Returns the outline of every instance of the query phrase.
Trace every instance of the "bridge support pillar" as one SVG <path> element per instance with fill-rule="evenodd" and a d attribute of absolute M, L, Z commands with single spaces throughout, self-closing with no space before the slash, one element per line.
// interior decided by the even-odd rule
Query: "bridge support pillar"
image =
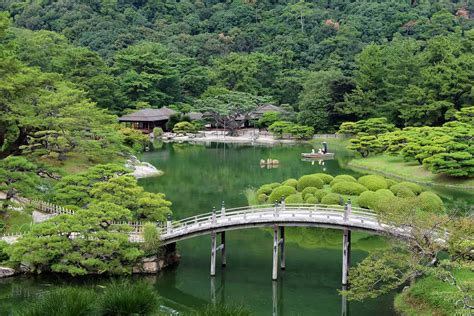
<path fill-rule="evenodd" d="M 274 225 L 274 235 L 273 242 L 274 240 L 273 247 L 273 263 L 272 276 L 272 280 L 277 280 L 278 268 L 278 250 L 279 246 L 278 241 L 278 226 L 276 225 Z"/>
<path fill-rule="evenodd" d="M 216 233 L 217 232 L 213 231 L 211 233 L 211 264 L 210 273 L 211 277 L 213 277 L 215 276 L 216 264 L 216 254 L 217 250 L 216 243 Z"/>
<path fill-rule="evenodd" d="M 226 267 L 226 244 L 225 235 L 225 231 L 224 231 L 220 233 L 221 237 L 221 251 L 222 267 Z"/>
<path fill-rule="evenodd" d="M 351 231 L 348 229 L 344 229 L 343 234 L 343 252 L 342 273 L 342 285 L 347 286 L 349 282 L 348 278 L 351 259 Z"/>
<path fill-rule="evenodd" d="M 286 227 L 282 226 L 280 228 L 280 252 L 281 250 L 280 257 L 280 266 L 281 270 L 285 270 L 286 266 L 285 251 L 285 228 Z"/>

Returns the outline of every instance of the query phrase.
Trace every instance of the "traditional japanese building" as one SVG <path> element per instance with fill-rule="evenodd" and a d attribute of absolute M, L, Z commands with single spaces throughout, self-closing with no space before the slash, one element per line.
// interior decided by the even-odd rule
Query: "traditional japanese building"
<path fill-rule="evenodd" d="M 139 110 L 130 114 L 125 115 L 119 118 L 119 122 L 124 123 L 131 127 L 135 129 L 141 130 L 147 133 L 151 132 L 155 127 L 159 127 L 166 131 L 166 123 L 169 121 L 170 117 L 178 113 L 177 111 L 164 107 L 157 109 L 145 109 Z M 192 120 L 199 120 L 202 118 L 202 114 L 197 112 L 192 112 L 185 114 Z"/>

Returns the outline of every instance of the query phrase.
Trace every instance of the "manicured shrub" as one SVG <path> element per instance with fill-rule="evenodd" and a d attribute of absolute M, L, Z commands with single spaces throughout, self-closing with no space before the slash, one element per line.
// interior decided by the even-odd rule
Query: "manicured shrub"
<path fill-rule="evenodd" d="M 272 183 L 268 184 L 273 190 L 275 188 L 281 186 L 281 184 L 277 182 Z"/>
<path fill-rule="evenodd" d="M 159 127 L 155 127 L 154 129 L 153 127 L 153 136 L 155 137 L 159 137 L 163 135 L 163 129 Z"/>
<path fill-rule="evenodd" d="M 361 193 L 358 199 L 358 205 L 363 208 L 372 209 L 377 198 L 377 196 L 376 192 L 370 191 L 366 191 L 362 193 Z"/>
<path fill-rule="evenodd" d="M 410 188 L 406 186 L 401 183 L 396 183 L 398 184 L 395 184 L 390 187 L 390 191 L 392 191 L 396 196 L 398 192 L 403 189 L 407 189 L 411 191 L 411 189 Z M 412 192 L 413 194 L 413 191 Z"/>
<path fill-rule="evenodd" d="M 302 204 L 304 202 L 301 193 L 298 193 L 290 195 L 285 199 L 285 203 L 288 204 Z"/>
<path fill-rule="evenodd" d="M 306 175 L 299 178 L 298 181 L 297 187 L 298 191 L 302 191 L 307 187 L 315 187 L 319 189 L 322 189 L 324 185 L 323 180 L 317 176 L 311 175 Z"/>
<path fill-rule="evenodd" d="M 359 195 L 363 192 L 368 190 L 366 187 L 359 183 L 355 182 L 349 182 L 343 181 L 335 184 L 331 188 L 333 192 L 348 195 Z"/>
<path fill-rule="evenodd" d="M 385 180 L 387 183 L 387 188 L 389 188 L 393 185 L 397 184 L 398 182 L 392 179 L 385 178 Z"/>
<path fill-rule="evenodd" d="M 84 289 L 69 287 L 63 287 L 45 293 L 26 305 L 21 307 L 17 313 L 18 315 L 27 316 L 38 316 L 42 315 L 55 316 L 80 316 L 97 315 L 97 309 L 96 299 L 97 295 L 92 289 Z"/>
<path fill-rule="evenodd" d="M 269 184 L 265 184 L 261 186 L 257 191 L 257 195 L 264 194 L 269 195 L 273 190 L 273 189 Z"/>
<path fill-rule="evenodd" d="M 443 202 L 441 198 L 436 194 L 432 192 L 426 191 L 427 192 L 423 192 L 417 197 L 418 201 L 418 204 L 421 210 L 427 212 L 432 212 L 439 213 L 444 211 L 445 207 Z"/>
<path fill-rule="evenodd" d="M 311 195 L 308 195 L 307 199 L 305 199 L 305 203 L 308 204 L 317 204 L 319 202 L 317 198 Z"/>
<path fill-rule="evenodd" d="M 408 182 L 404 181 L 405 182 L 401 182 L 400 185 L 403 185 L 409 188 L 410 188 L 411 191 L 417 195 L 421 193 L 423 190 L 421 186 L 417 184 L 412 182 Z"/>
<path fill-rule="evenodd" d="M 380 189 L 387 189 L 388 187 L 387 181 L 382 177 L 377 175 L 365 175 L 367 176 L 363 176 L 358 179 L 358 182 L 363 185 L 367 188 L 372 191 L 376 191 Z"/>
<path fill-rule="evenodd" d="M 265 203 L 267 201 L 268 197 L 266 194 L 262 193 L 257 196 L 257 201 L 261 204 Z"/>
<path fill-rule="evenodd" d="M 322 201 L 323 197 L 328 194 L 331 193 L 330 190 L 326 189 L 320 189 L 313 193 L 313 195 L 317 198 L 318 198 L 319 201 Z"/>
<path fill-rule="evenodd" d="M 296 188 L 298 183 L 298 180 L 293 178 L 289 178 L 291 179 L 288 179 L 282 183 L 282 185 L 286 185 L 291 186 Z"/>
<path fill-rule="evenodd" d="M 402 198 L 409 198 L 414 197 L 416 196 L 414 192 L 409 188 L 404 186 L 399 187 L 397 190 L 396 196 Z"/>
<path fill-rule="evenodd" d="M 378 198 L 385 198 L 392 197 L 394 196 L 393 192 L 387 189 L 380 189 L 375 192 Z"/>
<path fill-rule="evenodd" d="M 357 182 L 357 180 L 353 177 L 349 175 L 339 175 L 335 177 L 334 178 L 330 183 L 331 188 L 334 184 L 335 184 L 339 182 Z"/>
<path fill-rule="evenodd" d="M 336 193 L 328 193 L 322 198 L 321 202 L 322 204 L 331 205 L 341 205 L 341 201 L 342 201 L 342 205 L 344 200 L 342 196 Z"/>
<path fill-rule="evenodd" d="M 301 192 L 304 199 L 306 199 L 306 197 L 308 194 L 315 195 L 313 194 L 320 189 L 313 187 L 312 187 L 307 187 Z"/>
<path fill-rule="evenodd" d="M 295 188 L 290 186 L 283 185 L 274 189 L 269 196 L 267 202 L 271 204 L 272 204 L 276 201 L 280 202 L 282 197 L 283 196 L 287 197 L 298 192 L 296 190 Z"/>
<path fill-rule="evenodd" d="M 324 184 L 329 184 L 334 178 L 334 177 L 328 174 L 322 173 L 315 173 L 317 174 L 312 174 L 316 176 L 317 176 L 323 180 Z"/>
<path fill-rule="evenodd" d="M 157 311 L 158 305 L 157 295 L 149 284 L 141 281 L 123 281 L 121 282 L 113 282 L 107 286 L 103 293 L 99 304 L 101 313 L 103 315 L 150 315 Z"/>

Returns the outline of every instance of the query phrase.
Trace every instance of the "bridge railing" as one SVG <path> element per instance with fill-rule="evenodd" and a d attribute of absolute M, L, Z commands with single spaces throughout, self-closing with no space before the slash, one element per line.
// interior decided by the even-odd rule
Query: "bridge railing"
<path fill-rule="evenodd" d="M 158 227 L 162 236 L 177 233 L 178 231 L 182 233 L 190 228 L 197 229 L 200 227 L 212 225 L 218 222 L 222 225 L 222 221 L 243 220 L 248 220 L 270 215 L 278 216 L 279 215 L 304 216 L 310 218 L 314 215 L 322 215 L 330 217 L 334 217 L 343 218 L 346 211 L 344 206 L 319 204 L 290 204 L 286 205 L 282 204 L 268 204 L 264 205 L 249 206 L 225 209 L 225 208 L 175 221 L 164 224 Z M 373 221 L 377 219 L 377 214 L 371 210 L 355 207 L 351 207 L 348 216 L 353 219 L 359 219 L 363 223 L 365 219 Z"/>

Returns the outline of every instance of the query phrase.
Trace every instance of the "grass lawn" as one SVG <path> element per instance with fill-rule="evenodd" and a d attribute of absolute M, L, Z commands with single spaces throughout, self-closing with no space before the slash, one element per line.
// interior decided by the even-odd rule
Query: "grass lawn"
<path fill-rule="evenodd" d="M 373 157 L 354 159 L 349 163 L 349 167 L 366 171 L 372 171 L 387 176 L 417 182 L 428 185 L 438 185 L 451 187 L 455 187 L 461 189 L 474 189 L 474 178 L 455 178 L 442 175 L 433 174 L 415 161 L 407 162 L 400 157 L 396 157 L 384 155 L 373 156 Z"/>
<path fill-rule="evenodd" d="M 60 161 L 54 158 L 40 158 L 38 161 L 46 164 L 54 168 L 58 169 L 60 173 L 65 174 L 75 174 L 87 170 L 88 168 L 101 163 L 115 163 L 122 164 L 124 163 L 124 159 L 118 156 L 112 157 L 108 160 L 103 162 L 91 162 L 87 157 L 83 156 L 79 153 L 70 153 L 65 161 Z"/>
<path fill-rule="evenodd" d="M 455 303 L 463 297 L 460 293 L 454 286 L 430 276 L 416 281 L 414 285 L 402 293 L 397 295 L 395 299 L 395 309 L 403 315 L 411 316 L 438 315 L 469 315 L 469 311 L 462 308 L 462 305 L 456 308 Z M 458 283 L 463 284 L 470 283 L 472 288 L 474 280 L 474 272 L 466 270 L 461 270 L 455 273 Z"/>
<path fill-rule="evenodd" d="M 32 217 L 30 214 L 23 212 L 9 210 L 7 214 L 1 217 L 0 219 L 5 222 L 6 225 L 3 233 L 13 233 L 29 231 L 30 230 L 30 226 L 32 222 Z"/>

